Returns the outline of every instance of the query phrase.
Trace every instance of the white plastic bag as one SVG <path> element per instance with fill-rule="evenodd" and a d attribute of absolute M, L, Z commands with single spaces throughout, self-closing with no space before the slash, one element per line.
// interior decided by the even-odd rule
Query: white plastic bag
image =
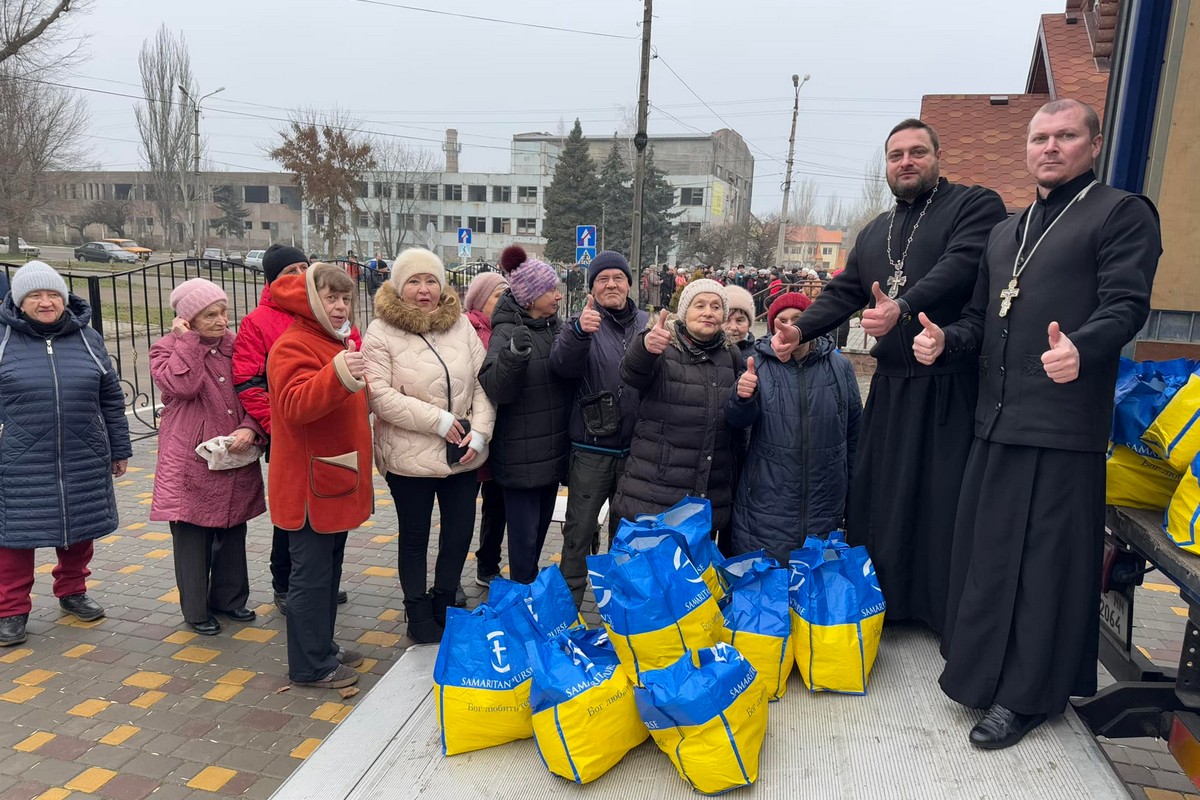
<path fill-rule="evenodd" d="M 212 471 L 234 469 L 244 467 L 258 460 L 263 455 L 263 448 L 253 444 L 248 450 L 238 453 L 230 452 L 228 446 L 235 440 L 232 435 L 215 437 L 199 444 L 195 449 L 196 454 L 208 461 L 208 469 Z"/>

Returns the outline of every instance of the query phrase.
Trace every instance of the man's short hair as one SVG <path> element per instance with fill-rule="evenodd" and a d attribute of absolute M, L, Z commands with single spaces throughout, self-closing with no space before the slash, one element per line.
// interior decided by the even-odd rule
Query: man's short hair
<path fill-rule="evenodd" d="M 896 133 L 904 130 L 915 129 L 923 130 L 929 135 L 934 152 L 940 150 L 939 138 L 934 128 L 918 118 L 909 118 L 902 121 L 893 127 L 885 139 L 885 154 L 886 152 L 887 144 Z"/>
<path fill-rule="evenodd" d="M 1072 98 L 1064 98 L 1051 101 L 1042 106 L 1035 115 L 1043 113 L 1052 115 L 1075 109 L 1082 110 L 1085 122 L 1089 131 L 1089 137 L 1093 139 L 1101 134 L 1100 120 L 1096 111 L 1087 103 Z M 1031 117 L 1030 126 L 1033 122 Z"/>

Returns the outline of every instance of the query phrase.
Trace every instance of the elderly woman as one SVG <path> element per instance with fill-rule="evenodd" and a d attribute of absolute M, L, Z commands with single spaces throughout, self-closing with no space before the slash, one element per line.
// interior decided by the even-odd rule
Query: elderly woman
<path fill-rule="evenodd" d="M 550 352 L 560 326 L 557 310 L 563 295 L 558 291 L 558 276 L 550 265 L 530 256 L 515 244 L 504 250 L 500 261 L 510 286 L 497 303 L 492 316 L 492 336 L 479 380 L 498 409 L 491 462 L 493 477 L 503 489 L 507 520 L 510 578 L 521 583 L 532 583 L 537 577 L 541 552 L 551 520 L 559 483 L 565 481 L 569 445 L 568 426 L 574 386 L 550 370 Z"/>
<path fill-rule="evenodd" d="M 208 461 L 195 452 L 199 444 L 223 437 L 229 456 L 244 462 L 266 441 L 260 425 L 241 405 L 234 385 L 232 365 L 234 334 L 228 330 L 227 297 L 221 288 L 203 278 L 184 281 L 171 293 L 170 304 L 176 315 L 170 333 L 150 347 L 150 375 L 163 394 L 158 455 L 150 519 L 169 522 L 173 540 L 174 564 L 182 614 L 191 629 L 203 635 L 216 635 L 222 628 L 213 614 L 218 612 L 239 623 L 255 620 L 255 612 L 246 607 L 249 591 L 246 552 L 247 521 L 265 512 L 261 470 L 256 457 L 238 468 L 210 469 Z"/>
<path fill-rule="evenodd" d="M 475 521 L 476 469 L 485 459 L 495 417 L 494 408 L 475 378 L 486 354 L 453 289 L 445 284 L 445 269 L 440 259 L 427 249 L 413 248 L 403 251 L 393 264 L 391 278 L 375 293 L 375 318 L 363 339 L 374 424 L 375 462 L 391 490 L 399 519 L 400 539 L 399 569 L 409 635 L 417 644 L 440 641 L 447 608 L 452 605 L 471 543 Z M 441 526 L 432 592 L 428 591 L 426 577 L 433 502 L 437 499 Z"/>
<path fill-rule="evenodd" d="M 0 488 L 0 594 L 0 647 L 24 642 L 34 580 L 34 548 L 55 546 L 54 591 L 63 610 L 86 622 L 104 616 L 104 609 L 86 593 L 94 540 L 115 531 L 119 522 L 112 477 L 124 475 L 131 452 L 123 393 L 100 334 L 88 326 L 92 312 L 85 302 L 70 292 L 63 278 L 46 263 L 31 260 L 16 272 L 0 311 Z"/>
<path fill-rule="evenodd" d="M 302 274 L 282 276 L 271 283 L 272 296 L 281 309 L 293 315 L 295 322 L 276 340 L 267 360 L 267 379 L 271 392 L 272 452 L 268 483 L 272 524 L 288 532 L 291 568 L 286 617 L 289 678 L 296 685 L 335 690 L 355 684 L 363 655 L 338 646 L 334 639 L 338 591 L 347 533 L 367 520 L 373 511 L 372 452 L 364 358 L 351 337 L 356 284 L 336 265 L 316 263 Z"/>
<path fill-rule="evenodd" d="M 640 391 L 640 402 L 626 471 L 619 483 L 613 503 L 615 515 L 631 520 L 638 514 L 659 514 L 688 495 L 709 499 L 712 506 L 714 532 L 728 527 L 733 497 L 734 456 L 731 430 L 726 422 L 726 404 L 744 364 L 739 350 L 727 340 L 722 329 L 727 310 L 726 288 L 711 279 L 698 279 L 686 285 L 681 293 L 676 317 L 663 310 L 643 334 L 634 339 L 622 362 L 621 374 L 626 383 Z"/>
<path fill-rule="evenodd" d="M 477 471 L 481 497 L 479 532 L 479 547 L 476 553 L 476 585 L 487 588 L 493 579 L 499 576 L 506 521 L 503 492 L 492 476 L 490 466 L 484 463 Z M 479 338 L 486 354 L 489 345 L 492 329 L 492 314 L 499 299 L 509 288 L 509 284 L 502 274 L 495 272 L 482 272 L 472 279 L 464 298 L 464 306 L 467 317 Z"/>

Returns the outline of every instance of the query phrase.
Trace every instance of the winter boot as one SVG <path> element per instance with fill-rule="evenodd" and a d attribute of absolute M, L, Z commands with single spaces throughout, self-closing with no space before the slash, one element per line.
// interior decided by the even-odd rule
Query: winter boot
<path fill-rule="evenodd" d="M 407 631 L 410 638 L 418 644 L 436 643 L 440 642 L 444 627 L 434 620 L 433 601 L 428 593 L 411 600 L 406 598 L 404 602 L 407 621 Z"/>
<path fill-rule="evenodd" d="M 445 592 L 435 589 L 430 592 L 430 596 L 432 601 L 432 611 L 434 619 L 438 626 L 444 629 L 446 617 L 446 611 L 448 607 L 457 606 L 455 591 Z"/>

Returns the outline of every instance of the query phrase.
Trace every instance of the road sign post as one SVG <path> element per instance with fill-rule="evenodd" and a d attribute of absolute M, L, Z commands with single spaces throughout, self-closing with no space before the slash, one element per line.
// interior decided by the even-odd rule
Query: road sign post
<path fill-rule="evenodd" d="M 596 225 L 578 225 L 576 229 L 577 246 L 576 251 L 576 261 L 585 266 L 595 258 L 597 252 L 596 241 L 596 235 L 597 229 Z"/>
<path fill-rule="evenodd" d="M 462 227 L 457 230 L 458 252 L 459 258 L 470 258 L 472 249 L 472 229 L 468 227 Z"/>

